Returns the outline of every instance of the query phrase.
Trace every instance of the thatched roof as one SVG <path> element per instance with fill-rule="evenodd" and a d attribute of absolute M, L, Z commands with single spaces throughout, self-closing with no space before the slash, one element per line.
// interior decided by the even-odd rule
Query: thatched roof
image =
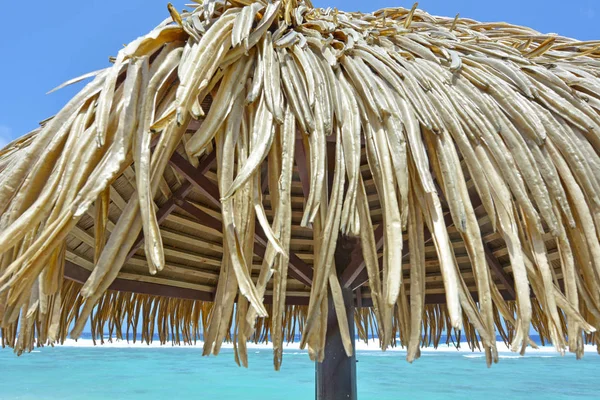
<path fill-rule="evenodd" d="M 313 8 L 309 1 L 206 0 L 181 15 L 170 6 L 171 17 L 118 52 L 111 67 L 101 71 L 56 115 L 36 131 L 0 152 L 0 290 L 3 342 L 21 352 L 35 345 L 63 341 L 68 333 L 77 338 L 90 315 L 95 334 L 107 328 L 118 335 L 141 322 L 145 340 L 151 340 L 156 320 L 162 340 L 194 341 L 203 329 L 206 353 L 217 353 L 224 338 L 234 340 L 241 363 L 246 363 L 245 341 L 272 337 L 277 368 L 281 360 L 281 345 L 300 328 L 311 358 L 322 359 L 328 295 L 342 308 L 341 287 L 354 289 L 360 337 L 376 329 L 384 349 L 399 335 L 411 361 L 419 355 L 419 344 L 438 343 L 441 333 L 462 331 L 472 346 L 483 346 L 489 363 L 496 359 L 495 328 L 516 351 L 525 351 L 531 324 L 562 353 L 567 349 L 582 355 L 584 341 L 598 341 L 592 333 L 600 326 L 600 42 L 581 42 L 504 23 L 479 23 L 468 19 L 435 17 L 416 9 L 391 8 L 367 14 Z M 363 249 L 350 253 L 348 269 L 336 275 L 334 249 L 347 237 L 358 236 Z"/>

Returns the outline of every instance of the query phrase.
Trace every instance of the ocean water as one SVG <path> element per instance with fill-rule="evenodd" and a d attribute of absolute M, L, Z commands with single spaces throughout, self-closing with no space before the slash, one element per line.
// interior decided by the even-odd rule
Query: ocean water
<path fill-rule="evenodd" d="M 0 350 L 0 399 L 66 399 L 190 399 L 301 400 L 314 398 L 314 366 L 305 352 L 292 348 L 284 351 L 283 367 L 280 372 L 273 371 L 271 350 L 264 348 L 249 349 L 250 369 L 240 368 L 234 363 L 232 349 L 223 349 L 219 357 L 202 357 L 200 347 L 110 347 L 73 346 L 69 347 L 45 347 L 17 358 L 10 349 Z M 460 352 L 447 348 L 440 351 L 426 351 L 414 364 L 407 364 L 404 351 L 357 351 L 358 394 L 360 400 L 439 399 L 500 399 L 505 400 L 600 399 L 600 356 L 588 351 L 582 360 L 576 360 L 573 355 L 561 356 L 550 351 L 539 352 L 522 357 L 503 352 L 499 363 L 487 369 L 482 353 Z"/>

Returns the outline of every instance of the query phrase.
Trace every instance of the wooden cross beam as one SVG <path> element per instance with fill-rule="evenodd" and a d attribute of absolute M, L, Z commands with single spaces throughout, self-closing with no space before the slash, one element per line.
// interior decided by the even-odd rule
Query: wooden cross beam
<path fill-rule="evenodd" d="M 300 139 L 296 139 L 295 152 L 295 162 L 297 167 L 300 180 L 302 187 L 304 198 L 307 199 L 309 195 L 310 189 L 310 182 L 308 173 L 308 169 L 306 159 L 306 153 L 304 147 L 303 141 L 300 137 Z"/>
<path fill-rule="evenodd" d="M 288 274 L 299 281 L 308 286 L 312 286 L 313 273 L 313 269 L 301 259 L 293 252 L 289 252 L 289 263 Z M 257 230 L 255 234 L 255 244 L 254 253 L 263 259 L 266 252 L 267 244 L 267 240 L 261 227 L 257 224 Z"/>
<path fill-rule="evenodd" d="M 211 182 L 204 174 L 203 172 L 193 166 L 179 154 L 176 151 L 172 156 L 169 162 L 174 169 L 182 175 L 201 193 L 211 202 L 215 205 L 220 208 L 220 196 L 218 187 Z"/>
<path fill-rule="evenodd" d="M 486 260 L 489 265 L 498 278 L 503 284 L 508 296 L 504 298 L 507 300 L 516 300 L 516 293 L 514 287 L 514 282 L 513 278 L 508 275 L 501 265 L 498 260 L 493 254 L 490 248 L 484 243 L 485 250 L 485 254 Z"/>
<path fill-rule="evenodd" d="M 486 260 L 488 264 L 493 272 L 503 284 L 505 288 L 505 293 L 504 298 L 507 300 L 516 300 L 516 293 L 514 287 L 514 279 L 508 275 L 492 252 L 487 243 L 483 243 Z M 470 196 L 470 199 L 473 209 L 475 209 L 481 206 L 482 202 L 479 196 L 475 195 L 476 196 Z M 444 195 L 436 181 L 436 186 L 441 199 L 445 201 Z M 447 226 L 452 226 L 447 223 L 446 221 Z M 431 241 L 431 234 L 429 239 Z"/>
<path fill-rule="evenodd" d="M 360 241 L 357 241 L 351 251 L 350 260 L 346 268 L 340 276 L 340 283 L 343 288 L 350 288 L 355 280 L 360 276 L 361 285 L 368 281 L 368 276 L 366 272 Z M 299 175 L 303 191 L 304 197 L 308 198 L 310 190 L 309 172 L 306 161 L 306 152 L 303 139 L 299 136 L 296 140 L 295 153 L 295 160 Z M 333 171 L 335 152 L 335 143 L 327 142 L 328 166 L 328 170 Z M 375 232 L 376 247 L 378 251 L 383 245 L 383 224 L 380 224 Z M 333 174 L 329 173 L 328 177 L 329 191 L 331 189 L 333 178 Z"/>
<path fill-rule="evenodd" d="M 192 289 L 147 282 L 116 278 L 111 284 L 108 289 L 118 291 L 176 298 L 206 301 L 213 301 L 214 297 L 213 293 Z M 90 271 L 80 266 L 69 261 L 65 261 L 64 272 L 65 278 L 80 283 L 85 283 L 89 277 Z"/>
<path fill-rule="evenodd" d="M 157 220 L 159 225 L 166 220 L 166 219 L 174 210 L 176 206 L 176 199 L 183 199 L 190 193 L 193 188 L 192 183 L 188 181 L 186 181 L 175 191 L 170 199 L 161 206 L 157 212 Z M 205 156 L 205 157 L 199 164 L 198 168 L 193 168 L 195 169 L 203 174 L 209 170 L 216 160 L 215 151 Z M 132 257 L 143 244 L 143 233 L 140 233 L 127 256 L 126 261 Z"/>
<path fill-rule="evenodd" d="M 218 219 L 205 212 L 184 199 L 177 199 L 176 205 L 191 215 L 202 224 L 218 231 L 222 231 L 222 222 Z M 290 252 L 289 257 L 289 265 L 288 274 L 299 281 L 308 286 L 312 285 L 312 269 L 296 255 Z M 255 235 L 255 248 L 254 253 L 263 259 L 268 245 L 267 240 L 259 224 Z"/>
<path fill-rule="evenodd" d="M 268 167 L 267 165 L 264 172 L 261 172 L 261 192 L 263 195 L 266 194 L 266 193 L 268 189 Z M 261 165 L 261 169 L 263 168 L 265 163 L 264 162 L 262 167 Z"/>
<path fill-rule="evenodd" d="M 342 286 L 347 288 L 349 287 L 356 290 L 364 285 L 368 282 L 368 275 L 362 254 L 362 250 L 359 248 L 353 251 L 352 260 L 347 269 L 342 276 Z M 503 284 L 505 288 L 504 294 L 504 298 L 508 300 L 513 300 L 517 297 L 514 288 L 514 280 L 505 271 L 487 244 L 484 244 L 486 259 L 493 272 Z M 383 224 L 380 224 L 375 232 L 376 247 L 378 252 L 383 245 Z M 450 227 L 454 225 L 450 211 L 444 215 L 444 220 L 447 227 Z M 481 199 L 477 196 L 471 196 L 471 202 L 474 209 L 482 205 Z M 427 244 L 433 239 L 429 230 L 425 228 L 424 237 L 424 243 Z M 443 193 L 437 184 L 438 192 L 441 200 L 444 200 Z M 402 247 L 407 248 L 408 244 L 405 240 Z M 382 265 L 380 262 L 380 273 Z M 406 257 L 407 253 L 402 257 Z"/>
<path fill-rule="evenodd" d="M 214 204 L 220 207 L 219 192 L 217 186 L 191 165 L 181 156 L 175 152 L 170 161 L 176 170 L 181 174 L 196 188 L 201 189 L 202 193 Z M 290 252 L 289 257 L 289 267 L 288 271 L 289 275 L 306 285 L 312 285 L 312 268 L 303 261 L 294 253 Z M 181 198 L 174 200 L 178 206 L 195 217 L 200 222 L 205 225 L 220 231 L 222 227 L 221 221 L 215 218 Z M 264 234 L 261 230 L 260 225 L 257 225 L 257 232 L 255 235 L 255 252 L 258 256 L 263 257 L 266 250 L 267 242 Z"/>
<path fill-rule="evenodd" d="M 119 278 L 116 278 L 108 289 L 118 291 L 168 297 L 173 298 L 204 301 L 214 301 L 214 294 L 213 292 L 167 285 Z M 65 278 L 82 284 L 86 282 L 90 275 L 90 271 L 70 261 L 65 261 L 64 274 Z M 298 296 L 286 295 L 286 304 L 291 305 L 308 305 L 309 300 L 309 296 Z M 446 298 L 444 294 L 427 294 L 425 297 L 425 304 L 446 304 Z M 372 298 L 361 296 L 356 305 L 358 307 L 372 307 Z M 264 295 L 264 304 L 272 304 L 272 295 Z M 471 292 L 473 298 L 476 302 L 478 298 L 477 293 Z M 509 295 L 507 291 L 501 290 L 501 293 L 505 298 Z"/>
<path fill-rule="evenodd" d="M 117 291 L 143 294 L 173 298 L 202 301 L 214 302 L 214 293 L 212 292 L 195 289 L 185 288 L 161 284 L 118 278 L 116 278 L 108 289 Z M 70 261 L 65 261 L 64 274 L 65 278 L 82 284 L 86 282 L 90 275 L 90 271 Z M 308 305 L 308 296 L 292 296 L 288 295 L 286 298 L 286 304 L 291 305 Z M 264 304 L 272 304 L 273 300 L 273 295 L 264 295 Z"/>
<path fill-rule="evenodd" d="M 357 246 L 353 251 L 351 255 L 351 260 L 348 266 L 342 275 L 340 284 L 347 289 L 351 287 L 354 289 L 360 287 L 368 280 L 368 276 L 361 246 Z M 377 252 L 383 247 L 383 237 L 384 227 L 382 222 L 376 229 L 374 233 Z"/>
<path fill-rule="evenodd" d="M 185 182 L 173 195 L 173 196 L 164 203 L 158 210 L 156 214 L 157 221 L 159 225 L 163 223 L 166 219 L 174 210 L 176 205 L 175 200 L 176 197 L 181 198 L 186 197 L 192 189 L 192 185 L 188 182 Z M 126 261 L 133 257 L 137 251 L 141 248 L 144 241 L 143 233 L 140 233 L 137 238 L 127 256 Z"/>
<path fill-rule="evenodd" d="M 441 305 L 446 304 L 446 295 L 442 293 L 436 293 L 432 294 L 425 294 L 425 304 L 428 305 L 432 304 L 433 305 Z M 371 297 L 363 297 L 361 301 L 362 307 L 372 307 L 373 303 Z M 475 302 L 478 302 L 478 292 L 470 292 L 472 297 Z M 504 290 L 500 290 L 501 295 L 506 299 L 508 295 L 508 292 Z"/>
<path fill-rule="evenodd" d="M 197 207 L 188 201 L 182 198 L 175 198 L 175 202 L 176 206 L 183 210 L 194 217 L 198 222 L 205 226 L 213 229 L 219 232 L 223 231 L 222 230 L 222 222 L 218 219 L 207 213 L 201 209 Z"/>

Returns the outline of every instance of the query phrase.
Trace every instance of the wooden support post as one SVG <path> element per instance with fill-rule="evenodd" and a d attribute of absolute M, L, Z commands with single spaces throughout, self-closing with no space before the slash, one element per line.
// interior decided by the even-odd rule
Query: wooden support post
<path fill-rule="evenodd" d="M 329 296 L 327 330 L 324 361 L 316 364 L 315 378 L 316 384 L 315 396 L 317 400 L 357 400 L 356 368 L 356 359 L 354 351 L 352 357 L 348 357 L 345 352 L 335 311 L 331 296 Z M 339 278 L 350 263 L 352 250 L 361 245 L 357 238 L 347 238 L 339 237 L 335 253 L 336 270 Z M 352 290 L 347 288 L 342 288 L 350 336 L 353 340 L 353 349 L 355 335 L 354 312 L 354 298 Z"/>
<path fill-rule="evenodd" d="M 356 370 L 356 358 L 354 353 L 352 357 L 348 357 L 345 353 L 331 297 L 329 297 L 329 308 L 327 332 L 325 352 L 325 360 L 321 363 L 316 362 L 316 400 L 357 400 Z M 350 289 L 342 289 L 349 325 L 349 329 L 351 337 L 355 337 L 353 294 Z"/>

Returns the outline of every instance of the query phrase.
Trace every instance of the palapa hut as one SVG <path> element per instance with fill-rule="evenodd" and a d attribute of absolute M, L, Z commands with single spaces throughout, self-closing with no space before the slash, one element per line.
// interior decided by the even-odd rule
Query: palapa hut
<path fill-rule="evenodd" d="M 362 340 L 375 333 L 383 350 L 394 345 L 406 346 L 409 363 L 419 357 L 419 346 L 439 343 L 442 333 L 485 351 L 488 365 L 497 360 L 496 332 L 521 355 L 530 344 L 530 325 L 561 354 L 567 350 L 582 356 L 584 342 L 600 342 L 594 332 L 600 325 L 600 42 L 583 42 L 504 23 L 479 23 L 468 19 L 435 17 L 416 9 L 390 8 L 367 14 L 313 8 L 309 0 L 204 0 L 180 14 L 169 4 L 170 18 L 119 51 L 109 68 L 100 71 L 61 111 L 35 131 L 8 145 L 0 154 L 0 308 L 3 344 L 20 353 L 37 345 L 61 343 L 69 335 L 77 339 L 89 318 L 95 337 L 107 333 L 151 341 L 157 326 L 160 342 L 190 343 L 202 336 L 205 354 L 217 354 L 224 339 L 234 341 L 236 362 L 248 365 L 246 341 L 273 340 L 275 369 L 282 363 L 282 346 L 300 331 L 302 346 L 317 363 L 319 398 L 332 398 L 345 391 L 355 397 L 353 353 L 354 327 Z"/>

